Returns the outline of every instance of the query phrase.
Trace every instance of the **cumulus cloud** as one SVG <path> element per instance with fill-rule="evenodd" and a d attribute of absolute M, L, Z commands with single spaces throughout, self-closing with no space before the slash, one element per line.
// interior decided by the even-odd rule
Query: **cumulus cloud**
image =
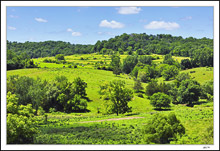
<path fill-rule="evenodd" d="M 72 36 L 80 36 L 83 35 L 79 32 L 72 32 Z"/>
<path fill-rule="evenodd" d="M 145 29 L 159 29 L 172 30 L 177 29 L 181 26 L 179 24 L 175 22 L 171 22 L 159 21 L 153 21 L 151 22 L 143 27 L 145 27 Z"/>
<path fill-rule="evenodd" d="M 72 31 L 74 30 L 70 28 L 69 28 L 68 27 L 67 32 L 71 32 L 72 34 L 72 36 L 80 36 L 83 35 L 79 32 Z"/>
<path fill-rule="evenodd" d="M 99 25 L 101 27 L 105 27 L 114 29 L 117 28 L 123 28 L 124 26 L 125 25 L 119 22 L 113 21 L 115 20 L 110 21 L 110 22 L 106 20 L 102 20 Z"/>
<path fill-rule="evenodd" d="M 45 19 L 41 18 L 35 18 L 36 21 L 41 22 L 49 22 Z"/>
<path fill-rule="evenodd" d="M 11 30 L 16 30 L 16 28 L 11 26 L 8 26 L 8 29 Z"/>
<path fill-rule="evenodd" d="M 69 29 L 68 27 L 67 32 L 72 32 L 73 31 L 70 27 Z"/>
<path fill-rule="evenodd" d="M 185 21 L 186 20 L 191 20 L 192 18 L 192 16 L 187 16 L 183 18 L 180 19 L 183 20 Z"/>
<path fill-rule="evenodd" d="M 116 8 L 118 9 L 118 13 L 121 14 L 125 14 L 123 15 L 130 14 L 138 14 L 141 10 L 141 8 L 135 7 L 119 7 L 121 8 Z"/>

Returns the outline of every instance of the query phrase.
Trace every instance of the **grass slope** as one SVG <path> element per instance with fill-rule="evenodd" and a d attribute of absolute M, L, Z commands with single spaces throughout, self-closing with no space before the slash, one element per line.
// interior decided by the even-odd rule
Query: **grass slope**
<path fill-rule="evenodd" d="M 180 143 L 185 144 L 200 144 L 206 141 L 203 136 L 207 131 L 207 127 L 213 123 L 213 102 L 206 102 L 206 100 L 200 100 L 200 102 L 192 108 L 182 105 L 171 105 L 171 110 L 156 111 L 150 104 L 150 102 L 144 94 L 144 98 L 139 98 L 136 93 L 131 103 L 130 101 L 128 106 L 132 106 L 132 112 L 122 115 L 116 116 L 115 114 L 111 115 L 99 114 L 97 112 L 97 108 L 100 108 L 101 113 L 105 113 L 105 110 L 103 102 L 98 92 L 100 84 L 114 80 L 124 80 L 126 84 L 126 87 L 132 89 L 134 82 L 132 78 L 125 74 L 121 74 L 120 76 L 116 76 L 110 71 L 100 70 L 94 69 L 94 63 L 98 61 L 103 61 L 110 62 L 110 57 L 106 55 L 104 56 L 100 55 L 89 54 L 85 55 L 79 55 L 67 56 L 65 57 L 68 62 L 81 63 L 85 65 L 84 67 L 80 66 L 76 68 L 63 68 L 63 64 L 47 63 L 43 63 L 44 58 L 33 59 L 43 68 L 36 69 L 23 69 L 7 71 L 7 77 L 14 75 L 27 76 L 35 78 L 39 77 L 40 79 L 52 80 L 59 75 L 63 75 L 67 77 L 69 81 L 72 81 L 79 76 L 87 83 L 88 87 L 86 91 L 88 96 L 91 101 L 88 104 L 88 108 L 91 112 L 83 113 L 72 113 L 68 114 L 59 112 L 55 113 L 48 113 L 48 121 L 45 123 L 41 123 L 40 129 L 40 133 L 35 136 L 34 140 L 36 144 L 143 144 L 141 130 L 146 125 L 148 120 L 152 118 L 152 115 L 158 112 L 163 114 L 167 114 L 170 112 L 175 112 L 178 117 L 186 128 L 186 133 L 185 140 Z M 202 84 L 207 81 L 213 79 L 213 68 L 200 67 L 200 68 L 189 69 L 182 71 L 190 74 L 197 81 Z M 91 121 L 95 121 L 107 119 L 129 117 L 142 117 L 144 118 L 118 120 L 87 123 L 81 123 L 79 122 Z M 153 61 L 161 62 L 163 56 L 159 55 L 159 59 Z M 185 58 L 177 57 L 178 61 Z M 121 55 L 122 60 L 127 55 Z M 143 87 L 145 88 L 147 84 L 143 82 Z M 163 81 L 164 79 L 160 77 L 159 81 Z M 44 118 L 42 115 L 37 118 Z M 54 59 L 54 57 L 50 57 L 50 59 Z"/>

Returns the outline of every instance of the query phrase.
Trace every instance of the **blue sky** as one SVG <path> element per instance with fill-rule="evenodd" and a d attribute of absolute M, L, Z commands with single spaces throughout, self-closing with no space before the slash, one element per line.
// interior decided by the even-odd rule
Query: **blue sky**
<path fill-rule="evenodd" d="M 76 44 L 95 44 L 97 40 L 106 40 L 108 39 L 124 33 L 143 33 L 156 35 L 157 34 L 170 34 L 174 36 L 190 37 L 201 38 L 205 37 L 209 38 L 213 38 L 213 7 L 7 7 L 7 40 L 20 42 L 31 41 L 43 41 L 52 40 L 56 41 L 60 40 Z"/>

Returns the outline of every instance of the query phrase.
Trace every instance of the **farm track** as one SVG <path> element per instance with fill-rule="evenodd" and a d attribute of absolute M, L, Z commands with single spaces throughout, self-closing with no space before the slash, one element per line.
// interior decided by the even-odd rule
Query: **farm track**
<path fill-rule="evenodd" d="M 141 118 L 145 118 L 143 117 L 127 117 L 125 118 L 116 118 L 101 120 L 92 121 L 88 121 L 78 122 L 80 123 L 84 123 L 97 122 L 109 121 L 120 120 L 134 119 Z"/>

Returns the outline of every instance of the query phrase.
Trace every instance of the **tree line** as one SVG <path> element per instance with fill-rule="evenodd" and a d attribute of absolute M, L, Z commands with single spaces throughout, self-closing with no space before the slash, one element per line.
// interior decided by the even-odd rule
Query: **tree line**
<path fill-rule="evenodd" d="M 92 50 L 93 45 L 92 45 L 72 44 L 68 42 L 58 41 L 53 41 L 35 42 L 29 42 L 29 41 L 22 43 L 14 41 L 16 42 L 13 42 L 7 41 L 7 50 L 11 50 L 13 52 L 17 55 L 24 53 L 31 58 L 47 57 L 51 56 L 55 56 L 58 54 L 70 55 L 75 54 L 84 54 L 91 53 L 91 48 Z"/>

